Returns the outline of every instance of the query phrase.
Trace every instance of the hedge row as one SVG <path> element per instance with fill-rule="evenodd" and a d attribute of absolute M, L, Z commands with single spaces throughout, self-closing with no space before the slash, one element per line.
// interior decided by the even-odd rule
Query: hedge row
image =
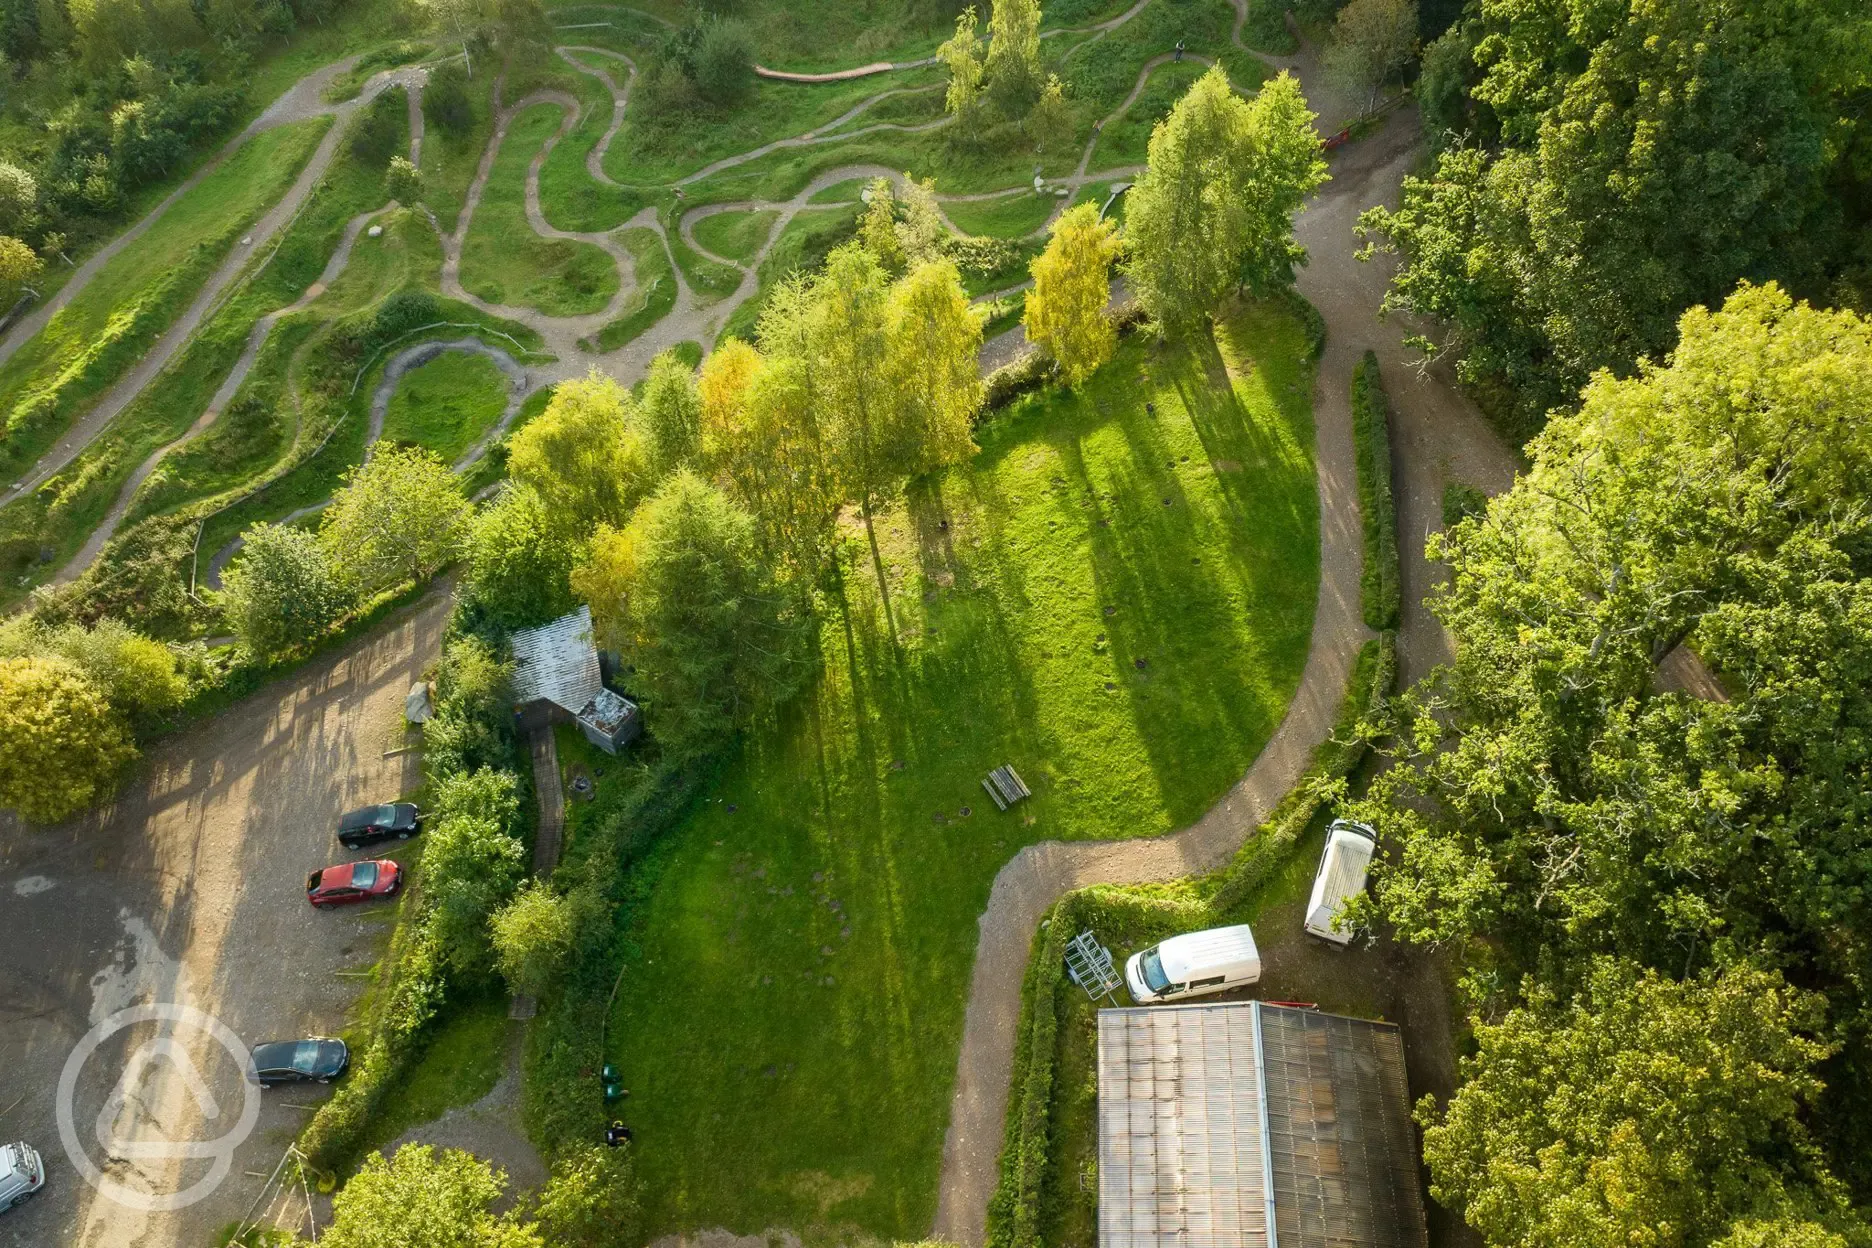
<path fill-rule="evenodd" d="M 1368 627 L 1379 630 L 1397 627 L 1401 598 L 1401 575 L 1396 528 L 1396 512 L 1392 486 L 1391 451 L 1387 403 L 1375 354 L 1368 349 L 1353 375 L 1351 396 L 1359 498 L 1363 531 L 1363 567 L 1361 581 L 1362 614 Z"/>
<path fill-rule="evenodd" d="M 1246 900 L 1283 865 L 1308 825 L 1366 757 L 1371 743 L 1362 726 L 1392 689 L 1396 668 L 1395 636 L 1388 632 L 1364 644 L 1353 669 L 1332 734 L 1314 750 L 1310 767 L 1213 883 L 1213 891 L 1200 901 L 1141 896 L 1136 890 L 1096 887 L 1070 892 L 1060 899 L 1035 937 L 1024 983 L 999 1181 L 988 1208 L 987 1248 L 1040 1248 L 1039 1220 L 1043 1185 L 1053 1157 L 1050 1129 L 1058 1047 L 1058 991 L 1066 972 L 1064 957 L 1067 941 L 1087 927 L 1108 930 L 1121 915 L 1143 907 L 1154 910 L 1177 907 L 1179 926 L 1194 928 L 1212 924 Z"/>

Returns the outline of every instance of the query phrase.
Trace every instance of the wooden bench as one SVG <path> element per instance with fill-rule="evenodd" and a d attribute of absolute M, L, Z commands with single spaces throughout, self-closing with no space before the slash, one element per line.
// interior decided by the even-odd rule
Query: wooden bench
<path fill-rule="evenodd" d="M 1031 797 L 1031 792 L 1010 764 L 992 770 L 988 777 L 981 782 L 983 788 L 987 791 L 999 810 L 1004 812 L 1020 800 Z"/>

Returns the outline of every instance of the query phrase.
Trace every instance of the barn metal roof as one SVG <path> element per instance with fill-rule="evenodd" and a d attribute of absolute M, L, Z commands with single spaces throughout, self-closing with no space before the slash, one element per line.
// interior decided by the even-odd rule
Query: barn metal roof
<path fill-rule="evenodd" d="M 1252 1001 L 1104 1010 L 1099 1013 L 1099 1248 L 1425 1248 L 1427 1240 L 1400 1032 L 1393 1025 Z"/>
<path fill-rule="evenodd" d="M 589 606 L 580 606 L 577 610 L 540 627 L 515 632 L 510 640 L 514 657 L 513 695 L 515 703 L 521 705 L 544 699 L 577 716 L 594 700 L 603 687 Z"/>

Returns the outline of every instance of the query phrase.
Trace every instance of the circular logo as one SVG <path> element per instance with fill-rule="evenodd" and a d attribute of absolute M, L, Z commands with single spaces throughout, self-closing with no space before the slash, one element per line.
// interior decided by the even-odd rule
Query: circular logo
<path fill-rule="evenodd" d="M 231 1172 L 234 1151 L 249 1137 L 257 1122 L 261 1106 L 252 1080 L 246 1077 L 254 1069 L 251 1054 L 238 1036 L 218 1018 L 189 1006 L 173 1003 L 150 1003 L 119 1010 L 85 1033 L 66 1060 L 57 1088 L 56 1113 L 61 1141 L 76 1170 L 105 1198 L 137 1211 L 156 1212 L 182 1209 L 210 1195 Z M 115 1125 L 132 1099 L 145 1106 L 140 1084 L 157 1059 L 166 1060 L 206 1122 L 221 1119 L 223 1110 L 186 1047 L 178 1042 L 175 1034 L 184 1027 L 211 1037 L 232 1057 L 241 1074 L 241 1109 L 233 1128 L 219 1138 L 206 1141 L 119 1136 Z M 135 1160 L 209 1159 L 209 1172 L 180 1191 L 171 1193 L 148 1192 L 124 1185 L 105 1174 L 86 1151 L 77 1128 L 74 1102 L 77 1079 L 88 1059 L 107 1039 L 128 1027 L 153 1020 L 169 1024 L 160 1034 L 144 1042 L 132 1055 L 95 1121 L 94 1137 L 107 1156 Z"/>

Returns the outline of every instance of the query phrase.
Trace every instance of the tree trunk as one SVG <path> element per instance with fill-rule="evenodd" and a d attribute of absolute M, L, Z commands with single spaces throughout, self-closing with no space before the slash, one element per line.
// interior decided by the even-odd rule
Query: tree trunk
<path fill-rule="evenodd" d="M 863 501 L 860 508 L 871 553 L 885 619 L 893 647 L 899 639 L 891 606 L 886 571 L 874 530 L 870 502 Z"/>

